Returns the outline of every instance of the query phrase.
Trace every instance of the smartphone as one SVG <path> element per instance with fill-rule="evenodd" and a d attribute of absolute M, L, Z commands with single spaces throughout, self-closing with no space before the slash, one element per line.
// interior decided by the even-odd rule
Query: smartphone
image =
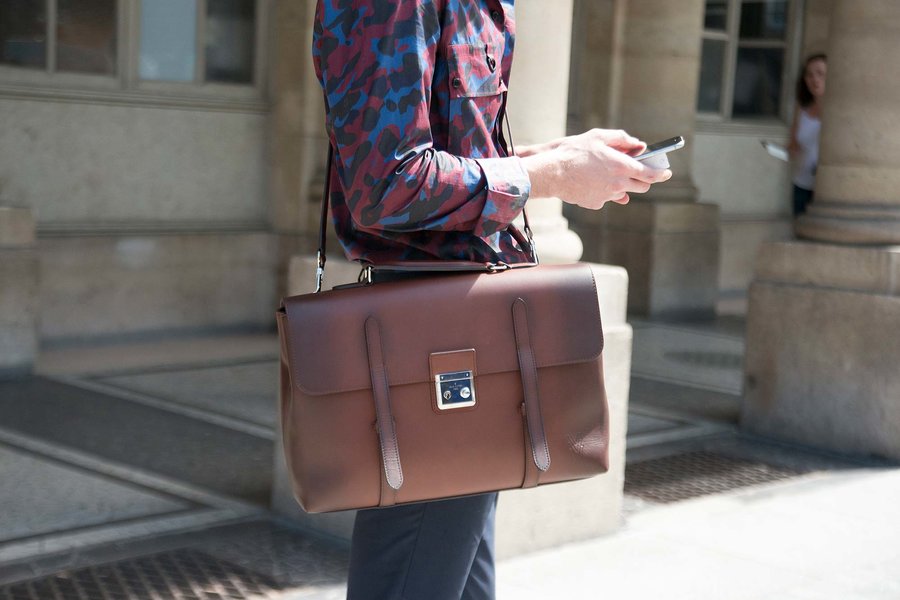
<path fill-rule="evenodd" d="M 685 142 L 682 136 L 677 136 L 647 146 L 646 150 L 641 154 L 633 158 L 640 161 L 676 150 L 684 147 Z"/>

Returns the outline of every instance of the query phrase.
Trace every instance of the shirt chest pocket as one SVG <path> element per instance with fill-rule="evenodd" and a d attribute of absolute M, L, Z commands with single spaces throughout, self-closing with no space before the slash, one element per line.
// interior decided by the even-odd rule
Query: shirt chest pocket
<path fill-rule="evenodd" d="M 501 52 L 497 44 L 457 44 L 449 46 L 449 91 L 451 99 L 484 97 L 497 96 L 507 89 L 502 79 L 500 66 Z"/>

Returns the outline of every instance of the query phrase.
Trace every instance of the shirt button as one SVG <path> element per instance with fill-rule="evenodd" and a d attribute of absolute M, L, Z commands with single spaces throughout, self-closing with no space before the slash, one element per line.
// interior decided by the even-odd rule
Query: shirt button
<path fill-rule="evenodd" d="M 495 10 L 492 10 L 490 14 L 495 23 L 500 24 L 502 24 L 502 16 L 499 11 Z"/>
<path fill-rule="evenodd" d="M 458 77 L 454 77 L 451 83 L 452 87 L 457 88 L 461 87 L 462 83 L 461 79 Z"/>
<path fill-rule="evenodd" d="M 491 56 L 487 56 L 487 63 L 489 68 L 491 72 L 494 72 L 496 67 L 496 61 Z"/>

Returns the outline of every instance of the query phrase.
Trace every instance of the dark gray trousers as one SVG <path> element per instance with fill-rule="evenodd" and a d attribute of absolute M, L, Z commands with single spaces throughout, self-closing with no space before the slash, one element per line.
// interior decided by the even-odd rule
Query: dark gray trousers
<path fill-rule="evenodd" d="M 494 549 L 494 529 L 497 493 L 376 509 L 361 510 L 357 514 L 352 539 L 347 599 L 352 600 L 493 600 L 495 596 Z"/>

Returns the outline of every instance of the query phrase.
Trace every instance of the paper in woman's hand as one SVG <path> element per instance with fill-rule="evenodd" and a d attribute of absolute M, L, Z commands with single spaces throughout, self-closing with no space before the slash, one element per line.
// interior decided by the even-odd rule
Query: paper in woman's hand
<path fill-rule="evenodd" d="M 782 161 L 789 162 L 789 154 L 786 147 L 766 140 L 761 140 L 761 145 L 765 148 L 769 155 Z"/>

